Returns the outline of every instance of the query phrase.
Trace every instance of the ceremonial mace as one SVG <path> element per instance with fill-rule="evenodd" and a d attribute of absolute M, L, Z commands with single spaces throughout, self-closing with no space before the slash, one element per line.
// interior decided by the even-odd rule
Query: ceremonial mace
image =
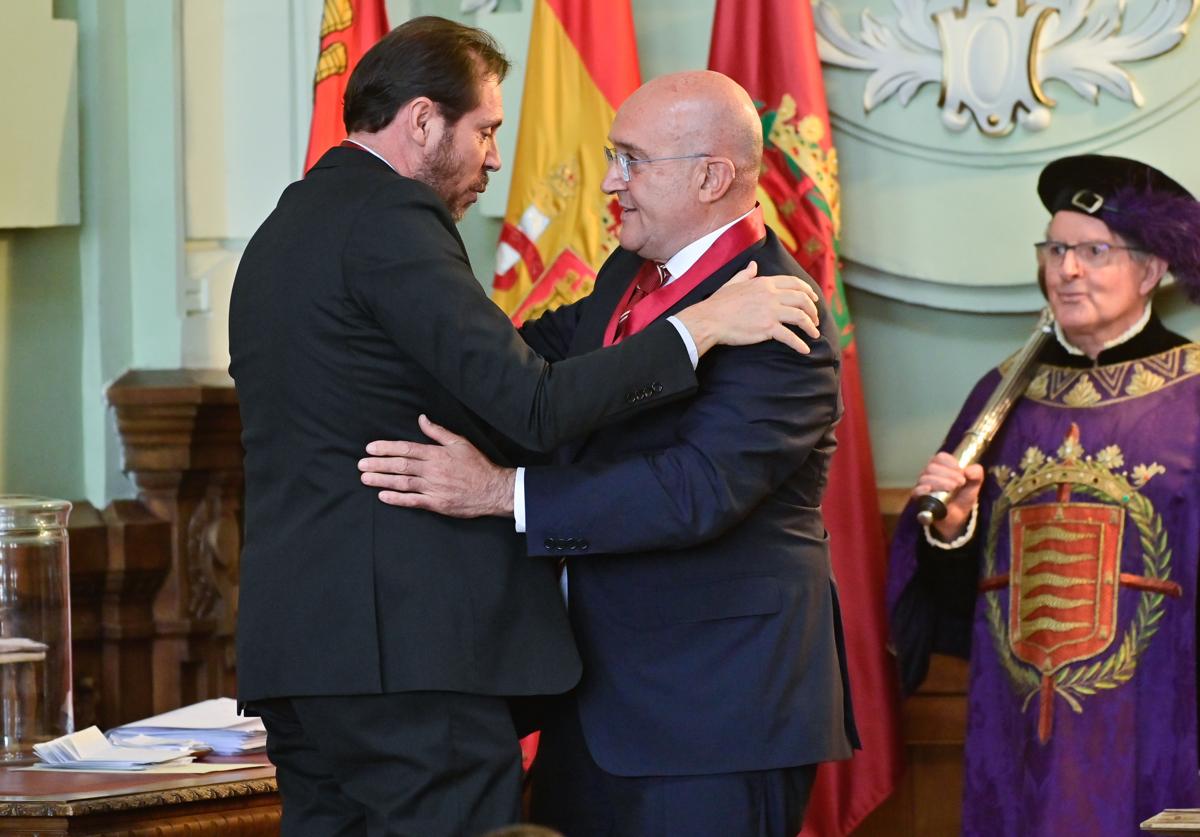
<path fill-rule="evenodd" d="M 965 468 L 979 460 L 1018 398 L 1022 395 L 1031 378 L 1037 355 L 1052 333 L 1054 320 L 1049 308 L 1044 308 L 1040 315 L 1035 330 L 1027 340 L 978 416 L 968 429 L 955 449 L 953 454 L 960 468 Z M 937 491 L 921 496 L 917 501 L 917 520 L 927 526 L 947 515 L 946 503 L 951 493 L 947 491 Z"/>

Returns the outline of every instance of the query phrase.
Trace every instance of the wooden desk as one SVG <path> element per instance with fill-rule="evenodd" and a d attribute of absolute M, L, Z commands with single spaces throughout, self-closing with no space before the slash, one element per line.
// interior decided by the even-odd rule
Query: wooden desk
<path fill-rule="evenodd" d="M 279 833 L 281 811 L 274 770 L 264 756 L 212 760 L 250 763 L 246 769 L 205 774 L 137 774 L 38 772 L 0 768 L 0 833 L 26 835 L 120 835 L 124 837 L 217 836 L 274 837 Z"/>

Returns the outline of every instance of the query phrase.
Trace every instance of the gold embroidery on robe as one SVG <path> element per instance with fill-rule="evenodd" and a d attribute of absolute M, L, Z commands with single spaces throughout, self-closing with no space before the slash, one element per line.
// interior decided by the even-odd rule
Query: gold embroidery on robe
<path fill-rule="evenodd" d="M 1073 408 L 1092 408 L 1145 396 L 1200 374 L 1200 344 L 1189 344 L 1138 360 L 1085 369 L 1039 364 L 1023 396 L 1039 403 L 1062 405 Z M 1011 357 L 1000 365 L 1000 373 L 1004 372 L 1012 362 Z"/>
<path fill-rule="evenodd" d="M 1129 395 L 1138 396 L 1148 394 L 1162 388 L 1165 384 L 1164 378 L 1149 371 L 1142 366 L 1138 364 L 1126 390 Z"/>
<path fill-rule="evenodd" d="M 1083 407 L 1095 404 L 1101 400 L 1101 396 L 1088 377 L 1082 377 L 1063 398 L 1064 403 L 1073 407 Z"/>

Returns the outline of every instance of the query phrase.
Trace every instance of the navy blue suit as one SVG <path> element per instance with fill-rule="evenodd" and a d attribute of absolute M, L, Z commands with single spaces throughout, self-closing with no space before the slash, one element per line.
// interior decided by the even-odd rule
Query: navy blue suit
<path fill-rule="evenodd" d="M 602 770 L 620 776 L 677 776 L 763 770 L 847 758 L 858 743 L 851 710 L 836 591 L 820 504 L 835 443 L 833 428 L 841 413 L 837 332 L 828 311 L 821 308 L 821 337 L 806 357 L 775 341 L 744 347 L 712 349 L 700 362 L 698 394 L 606 427 L 556 453 L 556 464 L 526 470 L 527 549 L 531 555 L 564 555 L 569 572 L 569 609 L 585 672 L 575 693 L 586 746 Z M 526 326 L 522 336 L 547 358 L 584 353 L 600 346 L 606 325 L 642 259 L 620 249 L 602 267 L 592 296 Z M 665 317 L 711 294 L 752 258 L 762 274 L 803 272 L 771 232 L 687 294 Z"/>

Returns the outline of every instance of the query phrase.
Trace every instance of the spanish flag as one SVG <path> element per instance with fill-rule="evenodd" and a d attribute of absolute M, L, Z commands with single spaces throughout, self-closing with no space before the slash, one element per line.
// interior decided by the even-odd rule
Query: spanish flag
<path fill-rule="evenodd" d="M 838 443 L 823 504 L 841 602 L 855 715 L 864 749 L 851 760 L 821 765 L 807 812 L 804 835 L 847 835 L 896 788 L 902 763 L 899 735 L 898 680 L 887 646 L 887 626 L 884 599 L 886 553 L 854 334 L 838 264 L 840 225 L 837 168 L 809 0 L 717 0 L 709 65 L 743 85 L 757 104 L 763 124 L 764 158 L 758 194 L 766 219 L 799 263 L 821 286 L 841 336 L 844 416 L 837 430 Z"/>
<path fill-rule="evenodd" d="M 344 92 L 351 73 L 362 56 L 389 31 L 384 0 L 324 0 L 320 39 L 320 49 L 314 81 L 314 103 L 304 171 L 308 171 L 328 149 L 340 143 L 347 136 L 342 114 Z"/>
<path fill-rule="evenodd" d="M 600 186 L 607 170 L 603 148 L 617 108 L 640 84 L 630 0 L 534 0 L 534 5 L 519 132 L 507 209 L 498 247 L 493 298 L 518 324 L 591 293 L 598 268 L 616 245 L 621 210 L 615 198 L 602 194 Z"/>

